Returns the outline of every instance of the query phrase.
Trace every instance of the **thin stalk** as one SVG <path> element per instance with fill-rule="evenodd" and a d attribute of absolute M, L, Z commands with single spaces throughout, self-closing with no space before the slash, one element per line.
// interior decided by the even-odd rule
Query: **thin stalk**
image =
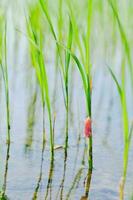
<path fill-rule="evenodd" d="M 44 157 L 43 159 L 44 156 L 45 144 L 43 143 L 41 155 L 41 159 L 40 170 L 39 175 L 36 186 L 34 192 L 32 199 L 33 200 L 37 200 L 38 198 L 38 193 L 41 185 L 43 170 L 43 165 Z"/>
<path fill-rule="evenodd" d="M 69 85 L 68 87 L 69 79 L 69 74 L 70 58 L 70 54 L 67 50 L 66 52 L 65 59 L 65 81 L 64 79 L 65 83 L 65 87 L 66 101 L 66 131 L 65 146 L 65 151 L 67 150 L 68 144 L 68 128 L 69 112 L 69 87 L 68 89 Z M 67 48 L 70 50 L 71 50 L 72 42 L 72 24 L 70 20 L 69 27 L 69 32 L 67 44 Z"/>
<path fill-rule="evenodd" d="M 91 181 L 92 175 L 92 170 L 88 170 L 88 171 L 85 183 L 85 195 L 81 197 L 81 200 L 88 199 L 90 188 Z"/>
<path fill-rule="evenodd" d="M 9 94 L 9 90 L 8 75 L 7 60 L 7 40 L 6 38 L 7 34 L 6 21 L 5 24 L 5 30 L 3 36 L 4 45 L 3 43 L 4 55 L 4 60 L 3 62 L 2 57 L 1 55 L 0 63 L 3 77 L 5 89 L 6 103 L 6 110 L 7 126 L 7 143 L 10 143 L 10 107 Z"/>
<path fill-rule="evenodd" d="M 122 65 L 122 85 L 119 84 L 116 77 L 111 69 L 109 67 L 109 70 L 114 81 L 117 87 L 117 91 L 118 90 L 121 102 L 122 113 L 123 123 L 123 132 L 124 144 L 123 161 L 123 172 L 122 177 L 120 183 L 120 200 L 123 200 L 124 198 L 124 191 L 126 179 L 127 173 L 128 164 L 129 152 L 129 148 L 131 139 L 132 131 L 132 125 L 130 129 L 129 127 L 129 123 L 127 107 L 126 93 L 125 88 L 125 62 L 123 62 Z"/>
<path fill-rule="evenodd" d="M 54 170 L 54 164 L 53 160 L 51 160 L 50 165 L 49 173 L 47 185 L 46 193 L 44 199 L 47 200 L 48 198 L 49 193 L 52 193 L 50 192 L 52 191 L 49 192 L 49 191 L 52 187 L 52 182 Z M 51 198 L 50 197 L 50 199 L 51 199 Z"/>
<path fill-rule="evenodd" d="M 2 189 L 2 199 L 6 199 L 7 198 L 6 195 L 7 183 L 8 169 L 10 154 L 10 143 L 8 143 L 7 146 L 6 159 L 5 168 L 4 177 L 4 181 Z"/>

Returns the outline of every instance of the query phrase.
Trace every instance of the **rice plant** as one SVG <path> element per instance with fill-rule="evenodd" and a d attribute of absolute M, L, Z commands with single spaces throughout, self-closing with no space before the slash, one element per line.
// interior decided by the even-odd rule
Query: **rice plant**
<path fill-rule="evenodd" d="M 129 151 L 130 144 L 132 133 L 132 125 L 130 128 L 129 123 L 127 107 L 126 93 L 125 88 L 125 78 L 124 76 L 125 72 L 123 68 L 122 77 L 122 84 L 120 85 L 115 75 L 111 69 L 112 68 L 109 68 L 110 72 L 115 83 L 117 87 L 117 91 L 118 90 L 121 102 L 122 113 L 123 123 L 123 131 L 124 145 L 123 162 L 123 173 L 120 184 L 120 200 L 123 200 L 124 198 L 124 188 L 126 179 L 128 163 Z"/>
<path fill-rule="evenodd" d="M 8 74 L 7 57 L 7 29 L 6 20 L 4 16 L 0 16 L 0 21 L 1 25 L 0 30 L 0 65 L 1 69 L 4 82 L 5 93 L 6 101 L 6 113 L 7 129 L 7 143 L 10 143 L 10 112 L 9 95 L 9 91 Z"/>
<path fill-rule="evenodd" d="M 48 111 L 50 135 L 50 139 L 51 155 L 51 160 L 53 160 L 54 156 L 54 143 L 53 138 L 54 138 L 53 134 L 52 125 L 52 120 L 51 105 L 49 93 L 48 79 L 46 69 L 43 53 L 43 43 L 41 30 L 39 29 L 38 22 L 38 18 L 36 18 L 36 13 L 37 12 L 33 13 L 34 18 L 33 19 L 31 15 L 29 15 L 29 20 L 27 20 L 28 34 L 29 42 L 31 53 L 33 65 L 35 69 L 41 92 L 42 102 L 42 106 L 44 110 L 45 102 Z M 45 141 L 45 136 L 43 133 L 43 141 Z M 44 115 L 44 111 L 43 109 L 43 113 Z"/>
<path fill-rule="evenodd" d="M 131 76 L 131 82 L 133 79 L 133 75 L 132 77 L 133 72 L 131 56 L 130 49 L 125 31 L 122 25 L 118 12 L 118 10 L 111 0 L 109 0 L 110 5 L 113 11 L 113 13 L 116 18 L 118 25 L 120 33 L 121 39 L 122 44 L 124 48 L 124 52 L 122 55 L 123 57 L 121 65 L 121 85 L 119 82 L 111 68 L 109 68 L 109 70 L 115 83 L 117 87 L 118 92 L 120 97 L 122 113 L 123 125 L 123 133 L 124 143 L 123 162 L 123 174 L 120 183 L 120 200 L 123 200 L 124 198 L 124 189 L 126 180 L 128 164 L 129 152 L 130 143 L 132 134 L 132 125 L 129 124 L 129 119 L 127 107 L 126 85 L 126 60 L 129 67 L 129 72 Z"/>
<path fill-rule="evenodd" d="M 68 144 L 68 123 L 69 105 L 69 92 L 68 88 L 69 78 L 69 72 L 70 58 L 70 54 L 67 50 L 65 56 L 65 66 L 63 65 L 61 55 L 61 49 L 59 44 L 57 42 L 57 48 L 58 54 L 61 60 L 61 70 L 60 68 L 61 75 L 61 79 L 63 83 L 63 89 L 64 99 L 66 111 L 66 128 L 65 145 L 65 150 L 67 150 Z M 40 0 L 39 0 L 40 4 L 48 22 L 49 23 L 51 32 L 56 42 L 58 39 L 58 38 L 55 32 L 52 22 L 51 17 L 50 17 L 48 9 L 44 1 Z M 72 42 L 72 26 L 71 21 L 70 19 L 69 26 L 69 32 L 67 41 L 67 45 L 66 45 L 69 50 L 71 50 Z M 61 39 L 61 30 L 59 33 L 59 39 Z M 59 24 L 59 30 L 61 27 L 61 21 Z M 60 1 L 60 6 L 61 8 L 62 1 Z M 61 13 L 61 9 L 60 7 L 60 11 Z"/>
<path fill-rule="evenodd" d="M 129 68 L 131 81 L 132 81 L 132 86 L 133 84 L 133 66 L 132 62 L 131 53 L 130 47 L 127 35 L 122 23 L 119 16 L 119 11 L 117 6 L 116 5 L 116 1 L 114 4 L 112 0 L 108 0 L 109 3 L 112 9 L 114 17 L 115 17 L 117 22 L 120 34 L 121 42 L 122 43 L 125 55 L 126 55 Z"/>
<path fill-rule="evenodd" d="M 71 54 L 77 65 L 79 69 L 81 76 L 83 82 L 86 99 L 87 115 L 88 125 L 87 122 L 85 126 L 88 127 L 85 131 L 85 133 L 87 129 L 87 135 L 85 134 L 87 137 L 88 142 L 89 162 L 89 169 L 92 170 L 93 168 L 92 148 L 93 147 L 92 142 L 92 125 L 91 120 L 92 116 L 91 109 L 91 102 L 92 76 L 92 68 L 90 52 L 90 44 L 92 20 L 93 1 L 91 0 L 87 0 L 87 12 L 86 27 L 86 31 L 81 39 L 80 34 L 80 33 L 77 21 L 75 16 L 73 7 L 72 2 L 68 0 L 68 2 L 67 0 L 70 15 L 74 31 L 75 46 L 77 46 L 80 54 L 80 58 L 82 59 L 78 59 L 74 52 Z"/>
<path fill-rule="evenodd" d="M 82 65 L 76 55 L 71 52 L 72 34 L 72 27 L 71 18 L 70 21 L 70 26 L 69 31 L 68 44 L 66 47 L 66 48 L 61 45 L 56 35 L 48 9 L 44 1 L 40 0 L 39 0 L 40 4 L 48 22 L 50 27 L 51 32 L 56 42 L 59 52 L 59 57 L 60 55 L 60 46 L 61 46 L 65 49 L 67 57 L 66 64 L 67 64 L 65 68 L 61 68 L 63 76 L 63 80 L 65 81 L 65 88 L 66 98 L 65 100 L 66 110 L 68 110 L 67 106 L 68 102 L 68 75 L 66 77 L 66 74 L 68 74 L 68 70 L 66 72 L 65 69 L 69 68 L 70 56 L 71 55 L 75 61 L 79 69 L 83 82 L 86 99 L 87 109 L 87 114 L 91 119 L 91 89 L 90 85 L 91 73 L 90 54 L 90 40 L 91 26 L 92 8 L 92 1 L 88 1 L 88 9 L 87 26 L 87 30 L 85 38 L 85 65 L 82 66 Z M 92 151 L 92 135 L 91 135 L 88 140 L 89 156 L 88 158 L 89 162 L 89 167 L 92 171 L 93 166 Z M 66 138 L 65 147 L 67 147 L 67 141 L 68 136 L 66 133 Z"/>

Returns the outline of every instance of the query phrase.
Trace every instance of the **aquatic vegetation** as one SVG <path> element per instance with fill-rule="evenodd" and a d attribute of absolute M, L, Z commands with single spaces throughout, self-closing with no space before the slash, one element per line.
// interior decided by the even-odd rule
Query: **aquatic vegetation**
<path fill-rule="evenodd" d="M 123 59 L 121 63 L 121 85 L 119 82 L 111 68 L 109 68 L 109 70 L 115 83 L 117 87 L 118 92 L 120 97 L 121 103 L 122 112 L 123 126 L 123 133 L 124 143 L 123 162 L 123 174 L 120 183 L 120 200 L 123 200 L 124 198 L 124 191 L 127 173 L 128 164 L 129 152 L 130 144 L 132 133 L 132 125 L 129 124 L 129 120 L 128 111 L 127 107 L 128 107 L 127 103 L 126 88 L 126 60 L 127 60 L 131 77 L 131 81 L 133 77 L 132 74 L 132 70 L 133 70 L 131 57 L 130 50 L 130 46 L 129 48 L 127 37 L 118 14 L 118 10 L 117 9 L 114 5 L 112 1 L 109 0 L 109 2 L 112 8 L 114 14 L 118 23 L 118 25 L 121 37 L 122 45 L 124 46 L 125 54 L 123 54 Z"/>
<path fill-rule="evenodd" d="M 79 70 L 80 74 L 81 74 L 81 78 L 83 82 L 84 90 L 86 99 L 87 115 L 91 120 L 92 115 L 91 110 L 91 102 L 92 84 L 92 78 L 91 71 L 92 65 L 91 65 L 90 46 L 91 29 L 93 2 L 92 0 L 88 0 L 87 3 L 87 23 L 87 28 L 86 32 L 83 36 L 83 41 L 80 41 L 79 32 L 79 28 L 78 28 L 74 14 L 70 1 L 68 1 L 68 5 L 72 22 L 74 29 L 75 36 L 75 40 L 79 49 L 81 60 L 72 52 L 71 55 L 75 61 Z M 93 154 L 92 133 L 88 139 L 88 155 L 89 169 L 92 170 L 93 168 Z M 85 53 L 82 47 L 82 42 L 84 45 Z"/>
<path fill-rule="evenodd" d="M 41 30 L 35 26 L 38 26 L 38 21 L 35 20 L 38 19 L 34 16 L 36 16 L 36 11 L 35 14 L 33 9 L 33 17 L 33 18 L 33 20 L 31 15 L 29 15 L 29 20 L 27 21 L 27 25 L 29 37 L 29 42 L 31 50 L 31 54 L 34 68 L 35 68 L 36 74 L 39 84 L 41 92 L 42 101 L 43 113 L 43 117 L 44 115 L 44 110 L 45 102 L 48 112 L 49 121 L 50 137 L 51 156 L 51 159 L 55 158 L 54 157 L 54 139 L 52 125 L 52 120 L 51 105 L 49 93 L 48 79 L 46 69 L 43 53 L 43 51 L 42 34 L 40 34 Z M 45 141 L 45 133 L 43 133 L 43 144 Z"/>
<path fill-rule="evenodd" d="M 116 18 L 118 25 L 121 38 L 121 40 L 124 50 L 125 55 L 126 55 L 129 68 L 131 81 L 132 81 L 132 86 L 133 84 L 133 67 L 132 63 L 131 52 L 129 43 L 126 32 L 124 29 L 124 28 L 119 17 L 119 12 L 117 7 L 116 4 L 113 3 L 112 0 L 108 0 L 111 7 L 113 11 L 114 17 Z"/>
<path fill-rule="evenodd" d="M 13 1 L 1 0 L 0 5 L 0 92 L 0 156 L 0 161 L 1 165 L 0 174 L 0 199 L 45 199 L 98 199 L 100 194 L 101 199 L 118 199 L 123 200 L 132 198 L 132 189 L 130 193 L 133 175 L 132 170 L 132 152 L 133 117 L 132 101 L 133 99 L 133 62 L 132 49 L 133 45 L 132 32 L 132 16 L 133 11 L 132 1 L 121 0 L 121 2 L 114 0 L 103 1 L 95 0 L 55 0 L 45 0 Z M 12 136 L 10 139 L 10 124 L 12 124 Z M 4 144 L 6 134 L 7 145 Z M 119 185 L 119 194 L 116 185 Z M 116 85 L 117 91 L 113 90 Z"/>
<path fill-rule="evenodd" d="M 120 182 L 120 199 L 123 200 L 124 198 L 124 188 L 126 179 L 128 163 L 129 151 L 130 144 L 132 132 L 132 127 L 129 126 L 129 122 L 127 108 L 127 104 L 125 88 L 125 84 L 124 79 L 122 79 L 122 85 L 121 87 L 117 80 L 117 79 L 112 70 L 109 68 L 111 74 L 113 78 L 115 83 L 116 83 L 117 89 L 119 93 L 120 97 L 122 110 L 123 124 L 123 129 L 124 145 L 123 162 L 123 175 Z M 125 77 L 121 77 L 123 78 Z"/>
<path fill-rule="evenodd" d="M 68 123 L 69 105 L 69 90 L 68 92 L 69 84 L 68 86 L 69 80 L 69 71 L 70 59 L 70 55 L 69 51 L 66 51 L 65 58 L 65 67 L 63 66 L 61 54 L 61 49 L 59 44 L 57 43 L 57 49 L 59 56 L 59 57 L 61 61 L 61 69 L 60 67 L 61 75 L 61 79 L 63 83 L 63 92 L 65 104 L 66 112 L 66 129 L 65 146 L 65 150 L 67 150 L 68 144 Z M 44 1 L 40 0 L 40 4 L 45 15 L 50 26 L 50 29 L 53 36 L 56 42 L 57 42 L 58 40 L 58 39 L 54 30 L 53 24 L 49 14 L 48 9 Z M 67 41 L 67 45 L 66 45 L 69 50 L 71 50 L 72 42 L 72 37 L 73 33 L 71 21 L 70 19 L 69 26 L 69 32 Z M 60 18 L 61 16 L 61 7 L 62 1 L 59 2 L 60 8 Z M 59 40 L 60 42 L 61 36 L 61 29 L 60 29 L 59 36 Z M 61 22 L 59 22 L 59 28 L 60 28 L 62 27 Z"/>
<path fill-rule="evenodd" d="M 0 65 L 1 69 L 4 82 L 5 91 L 6 101 L 6 111 L 7 127 L 7 143 L 10 143 L 10 112 L 9 91 L 8 74 L 7 57 L 7 29 L 6 20 L 4 16 L 0 16 L 0 21 L 1 25 L 0 32 Z"/>

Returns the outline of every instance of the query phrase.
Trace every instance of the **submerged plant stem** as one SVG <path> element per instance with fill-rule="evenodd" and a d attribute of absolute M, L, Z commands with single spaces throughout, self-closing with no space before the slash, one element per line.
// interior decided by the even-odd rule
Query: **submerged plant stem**
<path fill-rule="evenodd" d="M 92 171 L 93 169 L 93 148 L 92 135 L 88 140 L 88 148 L 89 158 L 88 156 L 89 170 Z"/>

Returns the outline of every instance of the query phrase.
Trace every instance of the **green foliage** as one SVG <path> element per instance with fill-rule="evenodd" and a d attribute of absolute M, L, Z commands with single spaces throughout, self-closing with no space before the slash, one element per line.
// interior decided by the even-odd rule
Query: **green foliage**
<path fill-rule="evenodd" d="M 9 90 L 8 75 L 7 58 L 7 33 L 6 24 L 6 20 L 3 15 L 2 17 L 1 15 L 0 20 L 1 24 L 0 33 L 0 65 L 1 69 L 4 82 L 5 89 L 6 103 L 6 109 L 7 125 L 7 143 L 10 143 L 10 113 L 9 96 Z"/>
<path fill-rule="evenodd" d="M 121 101 L 122 113 L 123 120 L 124 138 L 124 154 L 123 173 L 123 177 L 126 178 L 128 162 L 129 146 L 131 139 L 132 132 L 132 128 L 133 127 L 129 128 L 129 123 L 127 107 L 126 93 L 125 86 L 126 85 L 125 78 L 126 75 L 124 74 L 126 73 L 125 66 L 125 59 L 126 57 L 128 62 L 130 74 L 131 75 L 131 79 L 133 82 L 133 69 L 131 57 L 131 52 L 126 33 L 122 24 L 119 16 L 118 9 L 112 0 L 108 0 L 109 3 L 112 9 L 114 15 L 118 24 L 118 26 L 121 38 L 121 41 L 125 51 L 125 55 L 123 55 L 123 59 L 121 67 L 122 76 L 121 77 L 121 87 L 120 84 L 118 82 L 116 77 L 112 70 L 109 68 L 110 73 L 111 73 L 113 79 L 116 84 L 120 97 Z"/>
<path fill-rule="evenodd" d="M 49 118 L 50 130 L 50 137 L 51 153 L 51 157 L 53 160 L 54 150 L 53 132 L 52 127 L 52 120 L 51 105 L 49 93 L 48 79 L 47 76 L 46 68 L 43 53 L 43 42 L 42 35 L 43 35 L 41 31 L 40 26 L 37 29 L 38 23 L 38 21 L 36 21 L 36 9 L 32 11 L 31 10 L 31 14 L 29 11 L 29 20 L 27 20 L 27 25 L 29 40 L 30 38 L 29 43 L 31 54 L 33 66 L 34 66 L 39 84 L 41 92 L 43 108 L 46 101 L 46 103 Z"/>
<path fill-rule="evenodd" d="M 109 3 L 112 9 L 114 16 L 115 17 L 118 24 L 118 26 L 121 38 L 121 41 L 124 48 L 125 55 L 126 55 L 129 67 L 130 73 L 132 83 L 133 85 L 133 67 L 132 63 L 131 52 L 130 48 L 129 43 L 126 32 L 123 26 L 119 16 L 118 9 L 115 5 L 112 0 L 108 0 Z"/>

